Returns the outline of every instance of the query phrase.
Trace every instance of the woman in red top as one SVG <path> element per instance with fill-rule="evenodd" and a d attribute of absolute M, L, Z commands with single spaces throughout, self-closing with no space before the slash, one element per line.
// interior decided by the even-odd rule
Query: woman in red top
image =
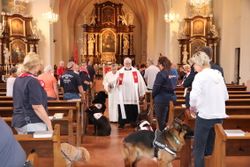
<path fill-rule="evenodd" d="M 65 72 L 64 61 L 60 61 L 59 63 L 59 67 L 57 69 L 57 73 L 58 79 L 59 81 L 61 77 L 64 73 Z"/>

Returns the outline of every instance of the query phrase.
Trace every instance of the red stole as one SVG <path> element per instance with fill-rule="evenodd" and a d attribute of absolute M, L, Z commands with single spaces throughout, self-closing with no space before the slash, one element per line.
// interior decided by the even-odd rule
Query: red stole
<path fill-rule="evenodd" d="M 132 72 L 134 83 L 138 83 L 138 75 L 136 71 L 134 71 Z M 122 85 L 123 80 L 124 76 L 124 73 L 120 73 L 118 79 L 118 84 L 121 85 Z"/>
<path fill-rule="evenodd" d="M 18 76 L 18 77 L 22 78 L 25 77 L 29 77 L 29 76 L 34 78 L 38 80 L 42 88 L 43 87 L 44 89 L 45 85 L 44 81 L 39 79 L 32 74 L 28 73 L 23 73 Z"/>

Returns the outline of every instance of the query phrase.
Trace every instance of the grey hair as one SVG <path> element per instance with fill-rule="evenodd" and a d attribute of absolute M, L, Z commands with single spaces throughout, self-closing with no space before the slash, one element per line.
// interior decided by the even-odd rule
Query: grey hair
<path fill-rule="evenodd" d="M 124 60 L 124 63 L 128 63 L 132 64 L 132 60 L 128 57 L 127 56 Z"/>
<path fill-rule="evenodd" d="M 44 69 L 44 72 L 48 72 L 53 71 L 53 69 L 51 65 L 47 65 Z"/>
<path fill-rule="evenodd" d="M 41 64 L 41 60 L 39 56 L 40 55 L 35 54 L 37 53 L 34 53 L 26 55 L 22 64 L 21 65 L 20 64 L 18 68 L 18 72 L 29 72 L 31 70 L 35 68 Z"/>
<path fill-rule="evenodd" d="M 149 58 L 148 61 L 148 63 L 149 65 L 153 65 L 154 63 L 153 59 Z"/>
<path fill-rule="evenodd" d="M 206 66 L 210 66 L 210 61 L 211 61 L 209 57 L 206 53 L 202 51 L 199 51 L 195 53 L 191 59 L 191 60 L 193 63 L 202 67 Z"/>

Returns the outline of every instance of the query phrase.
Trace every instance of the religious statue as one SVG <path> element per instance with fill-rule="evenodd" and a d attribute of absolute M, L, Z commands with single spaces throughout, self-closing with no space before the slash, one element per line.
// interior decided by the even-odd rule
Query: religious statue
<path fill-rule="evenodd" d="M 94 45 L 95 41 L 94 34 L 92 34 L 89 36 L 88 45 L 88 55 L 93 55 L 94 51 Z"/>
<path fill-rule="evenodd" d="M 4 26 L 1 22 L 0 25 L 0 36 L 2 36 L 2 34 L 4 31 Z"/>
<path fill-rule="evenodd" d="M 182 62 L 183 64 L 187 64 L 188 54 L 190 53 L 188 53 L 186 45 L 184 45 L 184 50 L 182 52 L 183 57 Z"/>
<path fill-rule="evenodd" d="M 28 55 L 35 53 L 34 50 L 34 46 L 32 45 L 30 45 L 30 53 L 29 51 Z"/>
<path fill-rule="evenodd" d="M 219 36 L 217 29 L 216 31 L 216 27 L 213 23 L 210 27 L 210 30 L 209 30 L 212 35 L 212 37 L 216 38 L 217 37 Z"/>
<path fill-rule="evenodd" d="M 32 25 L 32 30 L 31 28 L 32 32 L 32 37 L 35 38 L 39 38 L 39 32 L 38 34 L 39 31 L 36 25 Z"/>
<path fill-rule="evenodd" d="M 119 19 L 121 20 L 123 26 L 124 25 L 128 25 L 127 18 L 126 20 L 126 15 L 119 15 Z"/>
<path fill-rule="evenodd" d="M 10 63 L 10 53 L 8 48 L 6 47 L 5 47 L 3 52 L 4 54 L 4 61 L 5 65 L 9 65 Z"/>
<path fill-rule="evenodd" d="M 128 35 L 124 35 L 123 42 L 123 55 L 127 55 L 128 54 L 129 44 Z"/>
<path fill-rule="evenodd" d="M 96 20 L 97 16 L 95 15 L 91 15 L 90 18 L 90 23 L 88 24 L 93 25 L 97 24 L 96 23 Z"/>
<path fill-rule="evenodd" d="M 186 32 L 185 22 L 181 22 L 179 28 L 178 34 L 178 38 L 183 39 L 185 39 L 187 37 Z"/>
<path fill-rule="evenodd" d="M 130 11 L 127 15 L 129 16 L 127 16 L 128 20 L 128 25 L 133 25 L 134 17 L 134 16 Z"/>

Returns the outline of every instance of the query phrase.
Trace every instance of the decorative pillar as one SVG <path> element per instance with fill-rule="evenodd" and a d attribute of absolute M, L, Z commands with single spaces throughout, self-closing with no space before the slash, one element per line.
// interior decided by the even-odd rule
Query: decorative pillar
<path fill-rule="evenodd" d="M 1 53 L 3 53 L 2 50 L 2 41 L 0 41 L 0 49 Z M 3 64 L 3 59 L 2 61 L 3 55 L 1 55 L 0 58 L 0 64 Z"/>
<path fill-rule="evenodd" d="M 133 51 L 134 50 L 133 45 L 133 35 L 134 34 L 130 33 L 130 47 L 129 45 L 130 51 L 129 55 L 133 55 L 134 54 Z"/>
<path fill-rule="evenodd" d="M 213 61 L 216 63 L 218 63 L 217 60 L 218 62 L 217 57 L 217 43 L 214 43 L 213 54 Z"/>

